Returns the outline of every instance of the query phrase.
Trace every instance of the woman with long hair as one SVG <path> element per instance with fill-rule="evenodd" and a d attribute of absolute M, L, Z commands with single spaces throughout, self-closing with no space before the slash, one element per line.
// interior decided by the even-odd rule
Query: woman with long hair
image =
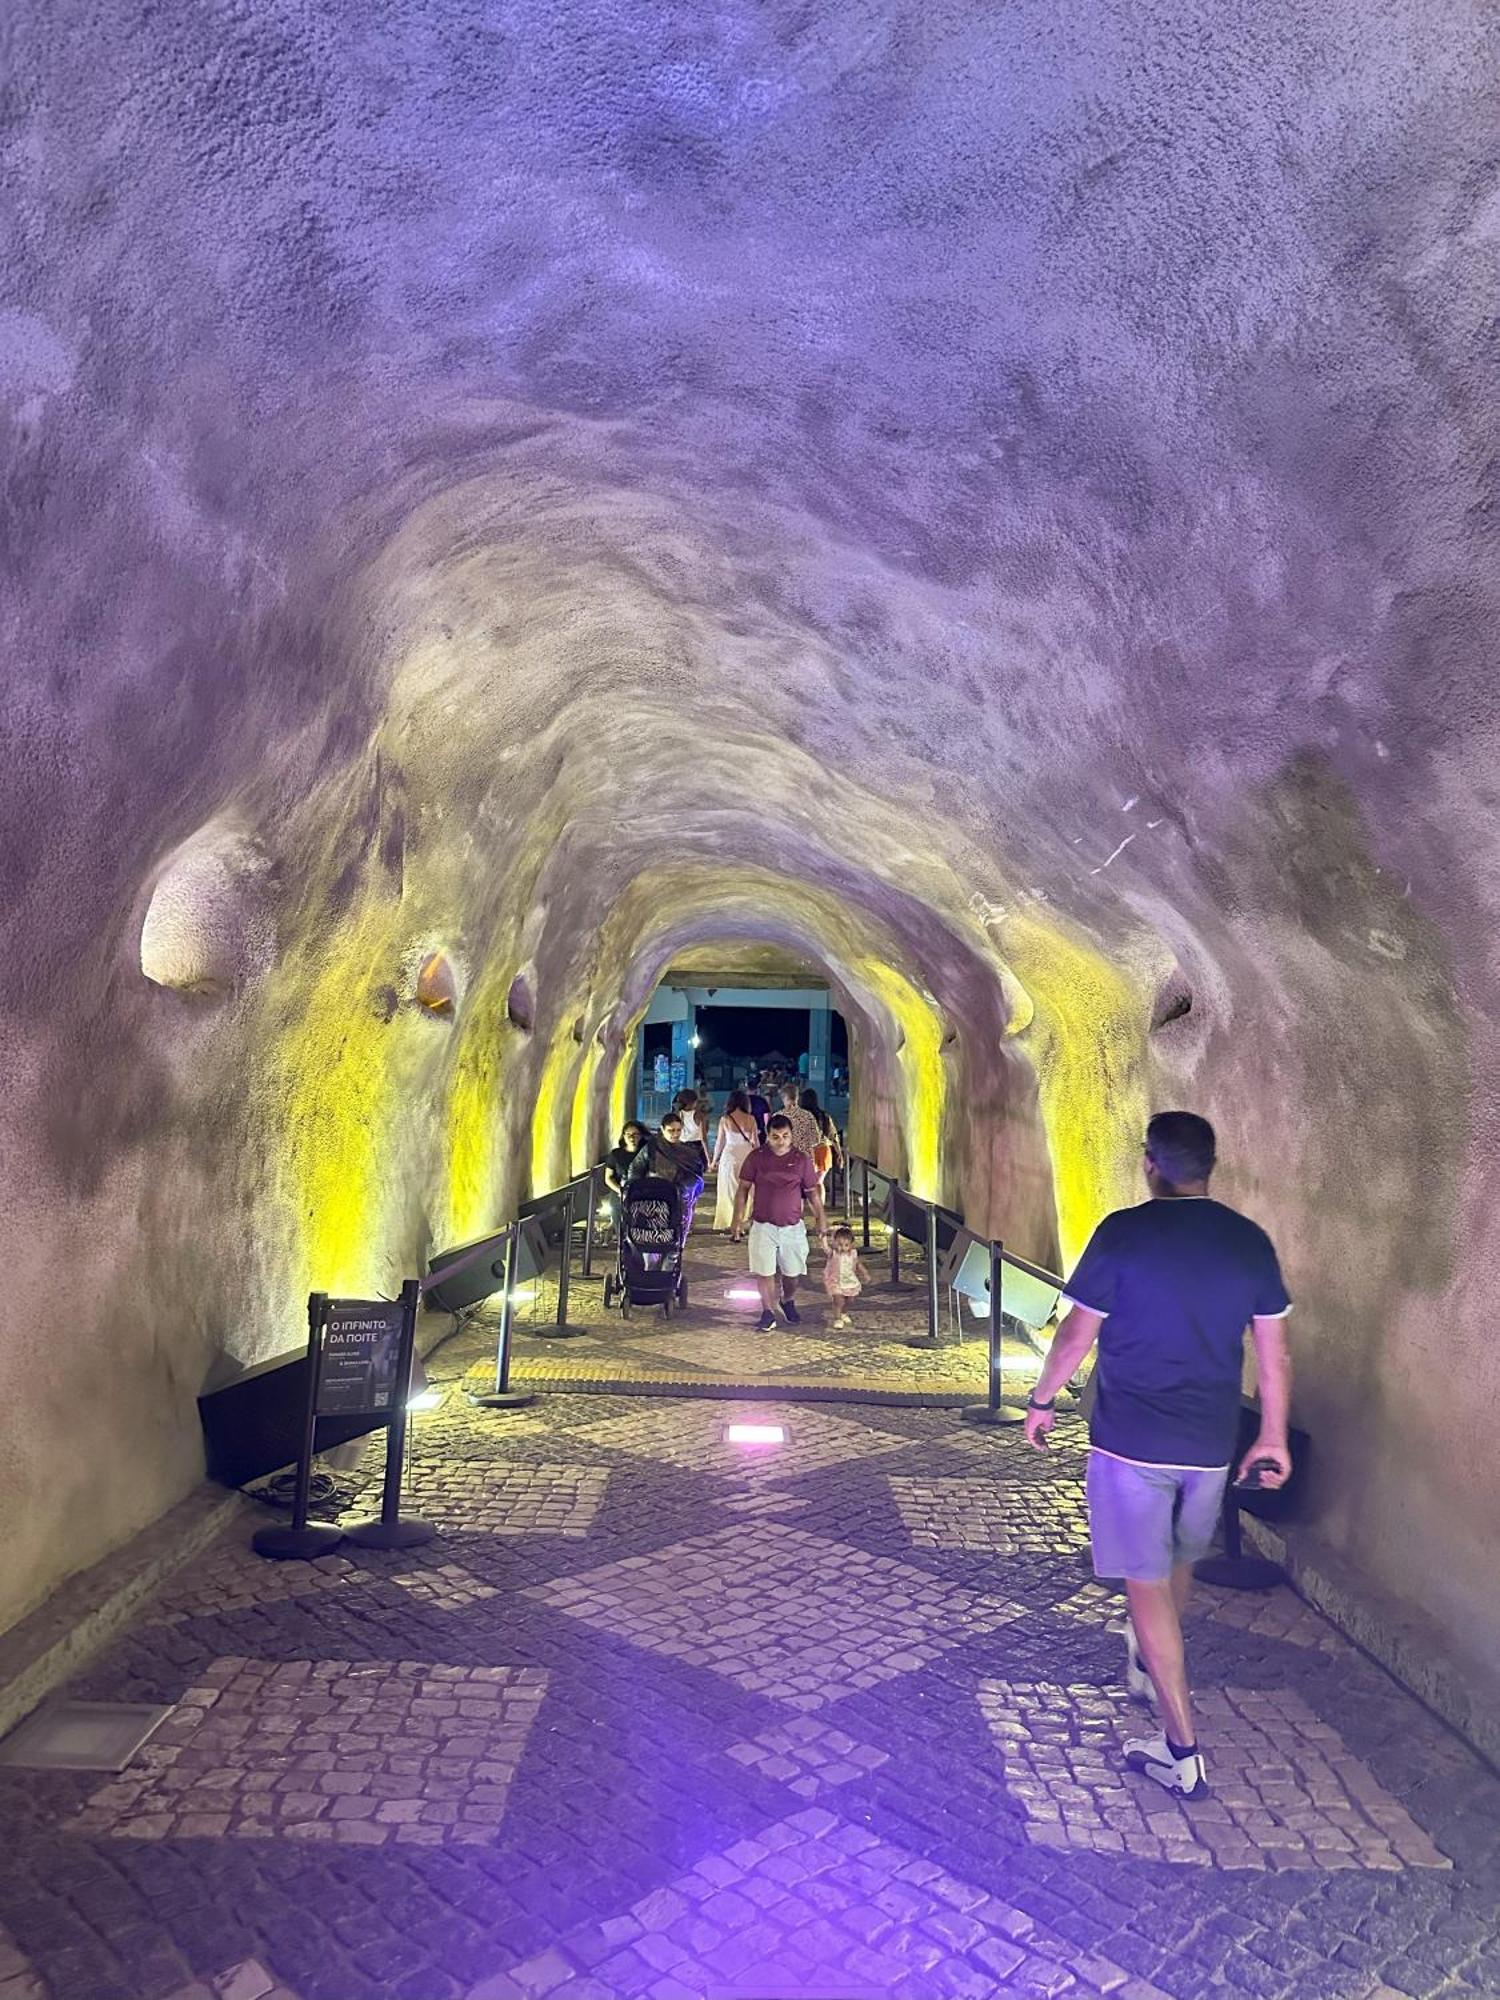
<path fill-rule="evenodd" d="M 758 1127 L 745 1090 L 737 1088 L 730 1092 L 719 1123 L 712 1163 L 718 1173 L 714 1228 L 727 1232 L 731 1229 L 743 1162 L 760 1143 Z"/>
<path fill-rule="evenodd" d="M 706 1150 L 708 1137 L 707 1120 L 708 1102 L 696 1089 L 688 1088 L 677 1093 L 672 1108 L 681 1116 L 683 1127 L 683 1137 L 689 1142 L 697 1140 L 702 1141 Z"/>

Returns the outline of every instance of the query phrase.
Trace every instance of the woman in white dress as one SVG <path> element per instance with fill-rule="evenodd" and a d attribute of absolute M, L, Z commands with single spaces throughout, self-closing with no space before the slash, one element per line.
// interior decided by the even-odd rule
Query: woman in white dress
<path fill-rule="evenodd" d="M 683 1123 L 683 1138 L 688 1141 L 699 1140 L 708 1148 L 708 1121 L 705 1115 L 707 1101 L 695 1089 L 684 1089 L 674 1098 L 673 1109 L 681 1116 Z"/>
<path fill-rule="evenodd" d="M 714 1228 L 727 1232 L 732 1226 L 743 1162 L 759 1144 L 758 1128 L 744 1090 L 736 1089 L 730 1092 L 720 1120 L 712 1162 L 718 1173 Z"/>

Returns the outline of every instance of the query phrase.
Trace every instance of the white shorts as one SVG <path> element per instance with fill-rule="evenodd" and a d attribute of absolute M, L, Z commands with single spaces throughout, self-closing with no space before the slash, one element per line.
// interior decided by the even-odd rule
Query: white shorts
<path fill-rule="evenodd" d="M 788 1277 L 799 1277 L 806 1274 L 809 1250 L 807 1234 L 803 1222 L 781 1226 L 752 1221 L 748 1239 L 749 1269 L 756 1277 L 771 1277 L 779 1273 Z"/>

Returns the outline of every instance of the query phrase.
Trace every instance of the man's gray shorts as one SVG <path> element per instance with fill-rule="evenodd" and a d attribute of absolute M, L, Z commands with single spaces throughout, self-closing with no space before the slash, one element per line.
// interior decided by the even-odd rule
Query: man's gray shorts
<path fill-rule="evenodd" d="M 1212 1547 L 1229 1468 L 1193 1469 L 1138 1464 L 1091 1450 L 1086 1477 L 1086 1486 L 1095 1576 L 1154 1582 L 1168 1579 L 1174 1566 L 1199 1561 Z"/>

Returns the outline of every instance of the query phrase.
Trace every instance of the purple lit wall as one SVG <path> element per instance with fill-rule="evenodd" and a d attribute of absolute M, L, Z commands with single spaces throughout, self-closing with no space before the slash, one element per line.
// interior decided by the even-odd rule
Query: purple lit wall
<path fill-rule="evenodd" d="M 1223 1127 L 1226 1192 L 1278 1232 L 1298 1291 L 1299 1414 L 1320 1439 L 1319 1534 L 1475 1656 L 1500 1657 L 1497 1134 L 1496 501 L 1500 171 L 1495 24 L 1462 0 L 966 4 L 194 5 L 21 0 L 6 68 L 6 297 L 0 312 L 5 647 L 3 1212 L 10 1327 L 0 1350 L 7 1616 L 152 1517 L 199 1475 L 194 1396 L 207 1378 L 293 1344 L 306 1288 L 382 1285 L 596 1143 L 655 976 L 682 951 L 780 954 L 830 976 L 860 1074 L 855 1136 L 1036 1256 L 1069 1255 L 1098 1212 L 1132 1195 L 1138 1121 L 1153 1102 L 1198 1105 Z"/>

